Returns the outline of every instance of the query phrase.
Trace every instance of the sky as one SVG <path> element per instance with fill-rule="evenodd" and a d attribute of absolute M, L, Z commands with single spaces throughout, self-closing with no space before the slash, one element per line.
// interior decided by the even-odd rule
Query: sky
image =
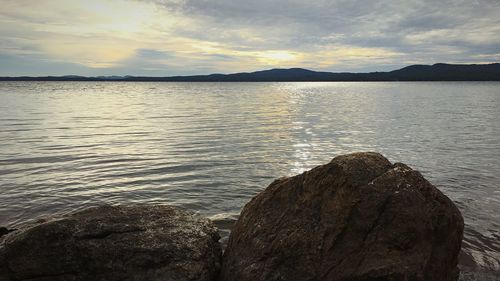
<path fill-rule="evenodd" d="M 89 76 L 112 75 L 133 75 L 160 76 L 244 72 L 275 68 L 301 67 L 319 71 L 348 72 L 386 71 L 413 64 L 454 63 L 491 63 L 500 61 L 500 0 L 438 0 L 434 1 L 352 0 L 155 0 L 0 0 L 0 76 L 84 75 Z"/>

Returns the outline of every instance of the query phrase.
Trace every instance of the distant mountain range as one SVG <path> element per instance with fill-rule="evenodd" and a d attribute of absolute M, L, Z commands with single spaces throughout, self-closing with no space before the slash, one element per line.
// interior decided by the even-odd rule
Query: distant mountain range
<path fill-rule="evenodd" d="M 299 68 L 265 70 L 247 73 L 219 74 L 184 76 L 156 77 L 132 76 L 106 76 L 90 77 L 70 75 L 62 76 L 29 77 L 25 76 L 19 77 L 0 77 L 0 81 L 147 81 L 170 82 L 261 82 L 284 81 L 500 81 L 500 63 L 463 65 L 438 63 L 433 65 L 412 65 L 397 70 L 386 72 L 354 73 L 342 72 L 343 73 L 324 72 L 320 72 Z"/>

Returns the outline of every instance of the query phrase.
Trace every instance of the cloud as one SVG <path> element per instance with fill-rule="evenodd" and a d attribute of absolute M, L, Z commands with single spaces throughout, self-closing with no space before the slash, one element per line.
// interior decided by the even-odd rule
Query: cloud
<path fill-rule="evenodd" d="M 369 1 L 359 0 L 313 0 L 309 1 L 287 0 L 253 0 L 136 0 L 82 1 L 60 0 L 24 1 L 3 0 L 0 16 L 0 53 L 11 58 L 22 58 L 41 65 L 41 61 L 53 63 L 53 70 L 57 64 L 77 65 L 89 72 L 115 71 L 107 74 L 118 74 L 127 71 L 131 74 L 164 75 L 222 72 L 249 71 L 272 67 L 304 67 L 321 70 L 346 71 L 388 70 L 413 63 L 449 62 L 453 63 L 488 62 L 498 61 L 500 50 L 500 2 L 493 0 L 394 1 L 384 0 Z M 8 72 L 7 66 L 2 65 L 0 73 Z M 35 74 L 28 66 L 25 73 Z"/>

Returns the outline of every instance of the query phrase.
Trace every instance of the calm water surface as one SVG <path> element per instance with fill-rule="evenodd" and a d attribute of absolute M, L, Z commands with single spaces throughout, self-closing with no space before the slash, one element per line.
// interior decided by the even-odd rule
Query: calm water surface
<path fill-rule="evenodd" d="M 500 83 L 476 83 L 468 82 L 446 83 L 138 83 L 87 82 L 0 82 L 0 224 L 12 227 L 40 215 L 65 212 L 103 203 L 168 203 L 192 210 L 216 220 L 224 236 L 246 202 L 270 183 L 274 178 L 296 174 L 329 161 L 337 155 L 357 151 L 379 151 L 393 161 L 401 161 L 419 170 L 458 205 L 466 221 L 465 238 L 461 263 L 477 271 L 500 272 Z"/>

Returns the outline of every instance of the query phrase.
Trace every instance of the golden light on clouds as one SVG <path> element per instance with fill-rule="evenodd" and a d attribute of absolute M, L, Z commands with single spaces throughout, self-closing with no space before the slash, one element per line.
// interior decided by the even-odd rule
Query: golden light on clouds
<path fill-rule="evenodd" d="M 57 37 L 51 37 L 40 40 L 40 49 L 47 55 L 56 59 L 69 61 L 91 67 L 101 68 L 108 67 L 112 67 L 131 56 L 135 53 L 135 48 L 141 46 L 135 42 L 118 38 L 110 39 L 103 37 L 85 37 L 75 38 L 71 36 L 67 37 L 59 36 Z"/>
<path fill-rule="evenodd" d="M 385 60 L 390 60 L 395 57 L 402 56 L 402 54 L 397 52 L 388 50 L 383 48 L 367 48 L 352 46 L 337 46 L 333 45 L 324 47 L 316 53 L 308 55 L 308 60 L 314 62 L 320 67 L 328 67 L 339 63 L 343 61 L 356 61 L 379 62 Z"/>
<path fill-rule="evenodd" d="M 203 29 L 199 20 L 181 16 L 148 1 L 112 0 L 104 1 L 88 0 L 86 1 L 57 1 L 57 5 L 49 1 L 40 1 L 35 5 L 39 8 L 27 12 L 30 18 L 42 19 L 41 22 L 26 23 L 26 28 L 31 27 L 30 33 L 38 38 L 36 44 L 42 53 L 56 61 L 66 61 L 94 68 L 110 68 L 122 66 L 125 61 L 133 60 L 138 50 L 149 49 L 167 54 L 173 54 L 169 59 L 154 57 L 155 68 L 164 63 L 166 69 L 170 66 L 180 67 L 191 61 L 194 66 L 209 59 L 212 68 L 224 68 L 230 70 L 253 70 L 265 67 L 289 67 L 295 66 L 316 67 L 307 62 L 317 60 L 319 67 L 327 67 L 334 64 L 341 58 L 367 57 L 384 55 L 383 50 L 366 48 L 337 48 L 333 46 L 307 52 L 302 50 L 284 49 L 254 50 L 250 48 L 242 48 L 241 44 L 216 41 L 214 36 L 200 36 L 194 39 L 191 33 Z M 238 35 L 248 41 L 265 44 L 265 40 L 257 30 L 242 27 Z M 23 13 L 22 5 L 9 7 L 12 14 L 19 15 Z M 43 4 L 50 6 L 54 5 L 54 9 L 43 9 Z M 186 33 L 178 32 L 185 29 Z"/>
<path fill-rule="evenodd" d="M 295 52 L 284 50 L 276 51 L 270 50 L 272 51 L 266 51 L 257 53 L 257 58 L 262 62 L 266 64 L 273 65 L 283 63 L 288 63 L 294 61 L 296 61 L 299 56 L 298 53 L 293 53 Z"/>
<path fill-rule="evenodd" d="M 420 23 L 421 19 L 401 16 L 392 17 L 398 7 L 394 5 L 380 5 L 383 16 L 361 10 L 350 16 L 335 17 L 335 13 L 348 14 L 352 11 L 337 3 L 337 10 L 331 10 L 331 5 L 311 0 L 311 2 L 291 1 L 284 5 L 279 1 L 258 1 L 254 4 L 242 0 L 224 1 L 144 0 L 41 0 L 37 1 L 19 0 L 1 0 L 3 5 L 0 11 L 0 60 L 3 56 L 10 61 L 1 63 L 5 66 L 4 72 L 16 67 L 20 61 L 39 63 L 41 67 L 54 68 L 53 74 L 57 73 L 57 65 L 66 64 L 77 69 L 98 70 L 108 74 L 125 74 L 148 73 L 155 75 L 166 74 L 203 74 L 217 72 L 251 71 L 274 67 L 302 67 L 317 70 L 342 71 L 362 68 L 368 66 L 378 70 L 380 65 L 390 65 L 427 60 L 430 52 L 439 54 L 447 62 L 455 62 L 449 58 L 463 58 L 466 46 L 481 45 L 485 53 L 472 53 L 467 56 L 482 62 L 498 58 L 498 49 L 492 50 L 500 43 L 497 13 L 492 8 L 473 11 L 485 16 L 460 28 L 450 25 L 446 28 L 428 27 L 429 22 Z M 423 25 L 420 29 L 409 29 L 404 32 L 390 31 L 399 26 Z M 464 8 L 462 12 L 466 14 L 472 11 Z M 159 72 L 145 72 L 141 70 L 154 70 Z M 459 46 L 460 40 L 467 42 Z"/>

